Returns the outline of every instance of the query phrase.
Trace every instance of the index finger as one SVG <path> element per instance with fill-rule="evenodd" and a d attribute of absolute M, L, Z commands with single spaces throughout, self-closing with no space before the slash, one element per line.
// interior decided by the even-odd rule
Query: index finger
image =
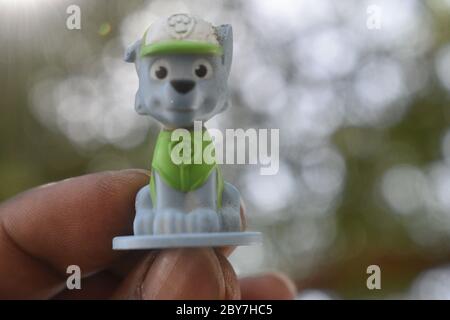
<path fill-rule="evenodd" d="M 60 290 L 65 281 L 67 266 L 74 264 L 80 266 L 84 276 L 101 270 L 120 257 L 124 253 L 112 250 L 111 241 L 114 236 L 132 233 L 132 226 L 134 214 L 134 199 L 139 188 L 148 183 L 148 176 L 142 170 L 126 170 L 122 171 L 97 173 L 70 179 L 30 190 L 0 205 L 0 281 L 0 297 L 12 298 L 17 297 L 41 298 L 51 296 Z"/>

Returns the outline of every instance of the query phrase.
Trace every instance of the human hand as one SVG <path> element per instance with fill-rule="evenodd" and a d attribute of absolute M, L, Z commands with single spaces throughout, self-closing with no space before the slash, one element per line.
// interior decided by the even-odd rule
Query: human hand
<path fill-rule="evenodd" d="M 132 234 L 134 199 L 138 190 L 149 181 L 148 173 L 141 170 L 122 170 L 124 171 L 96 173 L 38 187 L 20 194 L 0 205 L 0 299 L 98 298 L 139 299 L 292 299 L 295 291 L 292 283 L 287 277 L 275 273 L 238 280 L 232 267 L 226 258 L 233 248 L 214 249 L 210 248 L 139 251 L 112 251 L 112 238 L 119 235 Z M 82 269 L 82 290 L 66 290 L 67 269 L 68 265 L 77 265 Z"/>

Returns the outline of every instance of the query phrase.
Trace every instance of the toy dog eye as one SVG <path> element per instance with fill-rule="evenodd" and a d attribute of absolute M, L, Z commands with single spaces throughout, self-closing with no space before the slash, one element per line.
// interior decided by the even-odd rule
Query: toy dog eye
<path fill-rule="evenodd" d="M 169 72 L 169 66 L 167 61 L 163 60 L 158 60 L 152 64 L 150 72 L 152 78 L 158 80 L 162 80 L 166 78 L 168 76 Z"/>
<path fill-rule="evenodd" d="M 210 77 L 212 75 L 213 71 L 212 65 L 208 61 L 204 59 L 200 59 L 195 62 L 193 66 L 193 71 L 194 77 L 198 78 L 199 79 L 206 79 Z"/>

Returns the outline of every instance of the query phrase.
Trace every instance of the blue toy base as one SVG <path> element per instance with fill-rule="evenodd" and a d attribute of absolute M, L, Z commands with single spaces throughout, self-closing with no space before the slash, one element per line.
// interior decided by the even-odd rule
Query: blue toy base
<path fill-rule="evenodd" d="M 129 250 L 152 249 L 177 248 L 188 247 L 214 247 L 235 246 L 259 244 L 262 240 L 262 236 L 260 232 L 217 232 L 213 233 L 195 233 L 173 234 L 127 236 L 114 237 L 113 241 L 113 250 Z"/>

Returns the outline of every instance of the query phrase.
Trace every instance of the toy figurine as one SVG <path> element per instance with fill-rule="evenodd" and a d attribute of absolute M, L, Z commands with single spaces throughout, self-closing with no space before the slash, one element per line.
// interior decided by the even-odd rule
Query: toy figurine
<path fill-rule="evenodd" d="M 139 87 L 135 100 L 135 108 L 138 114 L 151 116 L 162 124 L 163 128 L 158 137 L 153 156 L 150 183 L 138 192 L 135 203 L 136 211 L 133 236 L 116 237 L 113 241 L 113 249 L 143 249 L 154 248 L 241 245 L 251 244 L 260 241 L 260 232 L 241 232 L 240 195 L 236 188 L 223 180 L 220 169 L 215 161 L 196 161 L 196 151 L 202 155 L 206 148 L 214 150 L 214 144 L 205 127 L 201 126 L 199 134 L 194 131 L 194 122 L 205 121 L 226 109 L 229 105 L 227 87 L 227 82 L 232 60 L 232 29 L 230 25 L 214 26 L 202 19 L 186 14 L 175 14 L 151 24 L 142 38 L 126 50 L 125 61 L 135 63 L 139 81 Z M 179 143 L 185 143 L 174 137 L 173 133 L 182 128 L 188 133 L 188 143 L 194 146 L 186 162 L 179 163 L 173 159 L 174 150 Z"/>

